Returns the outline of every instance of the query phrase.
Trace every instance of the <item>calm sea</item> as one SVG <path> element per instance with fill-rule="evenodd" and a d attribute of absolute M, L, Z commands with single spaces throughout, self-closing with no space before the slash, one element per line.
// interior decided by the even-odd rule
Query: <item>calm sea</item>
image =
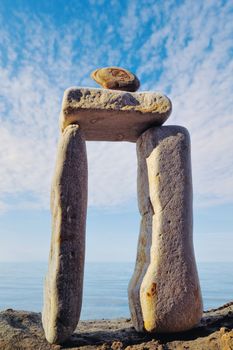
<path fill-rule="evenodd" d="M 133 263 L 87 263 L 85 269 L 84 296 L 82 310 L 81 319 L 97 319 L 106 318 L 129 317 L 129 313 L 127 297 L 127 288 L 130 277 L 132 276 L 134 265 Z M 42 307 L 43 293 L 43 282 L 47 267 L 47 263 L 0 263 L 0 310 L 11 308 L 20 310 L 41 311 Z M 198 267 L 205 309 L 214 308 L 219 306 L 233 299 L 233 263 L 199 263 Z"/>

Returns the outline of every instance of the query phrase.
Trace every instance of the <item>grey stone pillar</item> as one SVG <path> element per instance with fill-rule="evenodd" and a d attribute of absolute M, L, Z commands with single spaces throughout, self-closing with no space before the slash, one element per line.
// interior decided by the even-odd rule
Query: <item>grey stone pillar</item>
<path fill-rule="evenodd" d="M 183 331 L 191 328 L 198 323 L 202 315 L 202 300 L 194 253 L 192 232 L 193 228 L 192 207 L 192 187 L 189 132 L 184 128 L 177 126 L 163 126 L 149 129 L 140 136 L 137 142 L 138 168 L 138 197 L 139 209 L 142 216 L 136 264 L 134 274 L 129 285 L 129 302 L 133 324 L 138 331 L 161 332 L 174 332 Z"/>
<path fill-rule="evenodd" d="M 85 246 L 85 236 L 87 201 L 87 162 L 85 141 L 80 130 L 78 125 L 68 125 L 61 136 L 59 144 L 54 177 L 52 186 L 51 197 L 52 229 L 52 236 L 48 272 L 46 277 L 44 295 L 44 305 L 42 317 L 43 325 L 46 337 L 49 342 L 59 344 L 65 341 L 73 332 L 79 320 L 82 302 L 83 279 Z"/>

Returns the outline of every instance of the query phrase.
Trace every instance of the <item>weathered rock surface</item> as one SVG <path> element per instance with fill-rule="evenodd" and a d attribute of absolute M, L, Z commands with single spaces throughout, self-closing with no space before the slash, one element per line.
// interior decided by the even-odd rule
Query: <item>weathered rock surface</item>
<path fill-rule="evenodd" d="M 72 350 L 90 350 L 94 349 L 105 350 L 119 350 L 124 349 L 131 350 L 182 350 L 186 349 L 193 350 L 233 350 L 233 303 L 230 303 L 218 309 L 205 312 L 201 321 L 198 326 L 187 332 L 158 335 L 147 333 L 139 333 L 135 331 L 130 320 L 123 319 L 115 320 L 100 320 L 80 322 L 75 332 L 66 343 L 61 346 L 48 344 L 45 338 L 41 321 L 41 315 L 37 313 L 20 311 L 8 310 L 0 312 L 0 350 Z"/>
<path fill-rule="evenodd" d="M 170 100 L 161 93 L 151 92 L 134 93 L 110 90 L 102 89 L 84 88 L 74 87 L 66 90 L 64 94 L 62 108 L 60 116 L 60 127 L 62 131 L 70 124 L 78 123 L 87 140 L 91 141 L 127 141 L 136 142 L 137 139 L 144 131 L 152 126 L 158 126 L 163 124 L 169 116 L 172 108 Z"/>
<path fill-rule="evenodd" d="M 96 70 L 92 72 L 91 77 L 99 84 L 104 88 L 109 89 L 128 91 L 132 92 L 137 91 L 140 86 L 140 83 L 137 77 L 132 73 L 125 69 L 118 67 L 106 67 L 104 68 L 96 69 Z"/>
<path fill-rule="evenodd" d="M 52 185 L 51 198 L 52 226 L 52 234 L 48 273 L 46 277 L 44 293 L 43 324 L 47 340 L 51 343 L 59 343 L 63 341 L 72 334 L 77 325 L 79 319 L 82 301 L 83 278 L 85 245 L 85 236 L 87 201 L 87 168 L 86 145 L 78 125 L 69 125 L 62 135 L 59 143 L 54 177 Z"/>
<path fill-rule="evenodd" d="M 133 324 L 138 331 L 145 329 L 150 332 L 174 332 L 183 331 L 191 328 L 199 322 L 202 314 L 202 300 L 194 254 L 192 234 L 192 183 L 190 153 L 190 143 L 188 131 L 184 127 L 174 126 L 163 126 L 150 129 L 143 133 L 137 142 L 138 168 L 138 194 L 139 208 L 142 218 L 135 271 L 129 286 L 129 302 Z"/>

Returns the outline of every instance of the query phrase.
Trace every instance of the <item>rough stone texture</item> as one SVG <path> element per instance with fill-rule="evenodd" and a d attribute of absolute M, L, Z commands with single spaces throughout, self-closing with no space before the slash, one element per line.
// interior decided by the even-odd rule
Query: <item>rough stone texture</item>
<path fill-rule="evenodd" d="M 85 246 L 85 236 L 87 201 L 87 169 L 86 146 L 81 132 L 78 125 L 72 125 L 67 127 L 60 139 L 51 194 L 52 230 L 52 234 L 48 273 L 45 282 L 43 317 L 43 325 L 47 340 L 51 343 L 61 343 L 72 334 L 79 320 L 82 301 L 83 277 Z"/>
<path fill-rule="evenodd" d="M 199 322 L 202 314 L 202 301 L 193 248 L 192 231 L 192 188 L 189 133 L 185 128 L 177 126 L 163 126 L 149 129 L 137 140 L 138 170 L 138 193 L 139 209 L 142 216 L 141 232 L 139 237 L 138 252 L 135 270 L 129 286 L 129 301 L 133 323 L 138 331 L 146 330 L 150 332 L 176 332 L 189 329 Z"/>
<path fill-rule="evenodd" d="M 42 327 L 40 314 L 31 312 L 8 310 L 0 312 L 0 350 L 7 350 L 90 350 L 94 349 L 105 350 L 119 350 L 124 349 L 131 350 L 182 350 L 186 349 L 193 350 L 229 350 L 233 349 L 233 302 L 217 309 L 205 312 L 201 321 L 198 326 L 187 332 L 166 334 L 140 333 L 135 331 L 129 319 L 107 320 L 100 320 L 80 322 L 74 334 L 62 345 L 52 345 L 47 343 Z"/>
<path fill-rule="evenodd" d="M 104 68 L 96 69 L 96 70 L 92 72 L 91 77 L 99 84 L 104 88 L 118 90 L 128 91 L 132 92 L 137 91 L 140 86 L 140 83 L 137 77 L 133 74 L 127 70 L 119 67 L 106 67 Z"/>
<path fill-rule="evenodd" d="M 81 129 L 85 135 L 85 139 L 91 141 L 127 141 L 136 142 L 137 138 L 148 128 L 155 125 L 162 125 L 167 119 L 171 112 L 171 103 L 169 99 L 160 93 L 150 92 L 134 93 L 112 90 L 74 87 L 66 90 L 64 94 L 61 114 L 60 115 L 60 127 L 62 131 L 70 124 L 78 123 Z"/>

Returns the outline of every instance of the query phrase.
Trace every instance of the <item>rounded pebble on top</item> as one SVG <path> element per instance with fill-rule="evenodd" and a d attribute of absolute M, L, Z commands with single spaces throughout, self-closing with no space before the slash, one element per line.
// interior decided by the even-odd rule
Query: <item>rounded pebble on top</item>
<path fill-rule="evenodd" d="M 103 68 L 97 69 L 91 73 L 91 77 L 100 85 L 104 88 L 109 89 L 126 91 L 133 92 L 137 91 L 140 85 L 140 82 L 136 76 L 132 73 L 125 69 L 118 67 L 107 67 Z"/>

